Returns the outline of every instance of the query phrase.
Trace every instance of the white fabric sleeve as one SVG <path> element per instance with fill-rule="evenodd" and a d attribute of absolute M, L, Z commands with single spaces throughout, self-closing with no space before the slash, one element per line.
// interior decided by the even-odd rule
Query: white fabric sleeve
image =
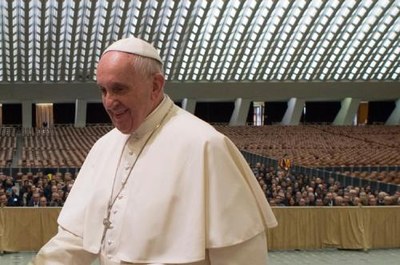
<path fill-rule="evenodd" d="M 85 251 L 82 246 L 82 238 L 79 237 L 71 233 L 59 226 L 57 234 L 43 246 L 34 258 L 29 265 L 66 265 L 64 264 L 73 265 L 87 265 L 91 264 L 97 257 L 97 255 L 89 252 Z"/>
<path fill-rule="evenodd" d="M 268 254 L 265 231 L 259 234 L 248 240 L 236 245 L 220 248 L 208 249 L 209 259 L 211 265 L 249 265 L 247 264 L 256 265 L 267 265 L 267 252 Z"/>

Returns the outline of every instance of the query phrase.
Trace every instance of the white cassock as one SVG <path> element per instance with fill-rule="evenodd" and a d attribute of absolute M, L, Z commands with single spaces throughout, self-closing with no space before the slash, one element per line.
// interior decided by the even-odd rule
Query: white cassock
<path fill-rule="evenodd" d="M 195 265 L 216 264 L 221 265 L 225 264 L 262 265 L 266 264 L 267 247 L 265 233 L 267 228 L 277 226 L 276 220 L 262 190 L 247 163 L 233 143 L 211 126 L 173 104 L 166 95 L 159 107 L 149 115 L 143 124 L 132 135 L 126 135 L 114 129 L 98 140 L 89 153 L 82 167 L 58 219 L 59 233 L 43 247 L 36 257 L 36 264 L 90 264 L 91 260 L 99 256 L 102 264 L 191 264 Z M 111 228 L 107 230 L 103 241 L 102 239 L 104 230 L 103 220 L 107 215 L 107 207 L 110 196 L 118 194 L 110 214 Z M 145 146 L 135 165 L 132 165 L 145 142 L 157 124 L 162 120 L 167 112 L 166 118 Z M 128 177 L 127 185 L 118 193 L 122 182 Z M 115 178 L 114 189 L 112 184 Z"/>

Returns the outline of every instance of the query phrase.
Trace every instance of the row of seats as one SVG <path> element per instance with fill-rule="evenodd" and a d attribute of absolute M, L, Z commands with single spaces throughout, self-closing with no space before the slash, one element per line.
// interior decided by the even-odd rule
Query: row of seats
<path fill-rule="evenodd" d="M 379 171 L 381 172 L 375 171 L 370 172 L 366 171 L 355 171 L 349 172 L 351 171 L 346 171 L 344 172 L 337 172 L 344 175 L 354 177 L 365 179 L 373 181 L 379 181 L 385 183 L 390 183 L 398 185 L 400 185 L 400 172 L 396 171 Z"/>
<path fill-rule="evenodd" d="M 0 168 L 9 167 L 11 164 L 15 150 L 13 148 L 9 148 L 3 149 L 5 148 L 0 148 Z"/>
<path fill-rule="evenodd" d="M 15 127 L 6 127 L 0 126 L 0 135 L 2 139 L 5 136 L 10 136 L 14 137 L 16 136 L 17 128 Z"/>
<path fill-rule="evenodd" d="M 355 165 L 359 166 L 380 165 L 400 165 L 400 126 L 384 126 L 380 125 L 358 126 L 338 126 L 316 125 L 284 126 L 275 125 L 271 126 L 230 126 L 218 124 L 215 128 L 228 136 L 241 149 L 268 157 L 279 159 L 286 153 L 293 163 L 309 167 L 334 166 L 344 166 Z M 77 128 L 70 126 L 59 126 L 48 128 L 22 128 L 22 154 L 18 162 L 18 166 L 39 167 L 49 166 L 54 167 L 80 167 L 86 155 L 95 141 L 113 128 L 109 125 L 102 125 Z M 16 140 L 14 127 L 5 129 L 0 127 L 0 133 L 11 135 L 1 137 L 0 144 L 4 154 L 8 154 L 15 152 Z M 6 161 L 13 158 L 8 156 L 0 159 Z"/>
<path fill-rule="evenodd" d="M 345 166 L 356 165 L 360 166 L 379 165 L 400 165 L 400 126 L 384 126 L 380 125 L 362 126 L 336 126 L 318 125 L 282 126 L 278 125 L 257 127 L 245 126 L 239 126 L 233 127 L 222 125 L 217 125 L 216 128 L 228 136 L 240 149 L 276 159 L 280 159 L 285 153 L 296 164 L 310 167 L 333 166 Z"/>
<path fill-rule="evenodd" d="M 113 127 L 109 125 L 101 125 L 97 126 L 90 126 L 82 128 L 76 128 L 72 126 L 59 126 L 48 128 L 31 128 L 22 130 L 23 143 L 21 159 L 18 161 L 18 165 L 22 167 L 38 167 L 42 168 L 49 167 L 81 167 L 82 164 L 87 154 L 97 139 L 112 129 Z"/>
<path fill-rule="evenodd" d="M 240 149 L 274 158 L 278 160 L 286 154 L 291 159 L 294 164 L 300 164 L 307 167 L 325 167 L 323 166 L 341 167 L 396 166 L 400 166 L 400 158 L 399 154 L 400 144 L 400 126 L 362 126 L 358 127 L 354 126 L 323 126 L 317 125 L 309 126 L 275 126 L 253 127 L 246 126 L 232 127 L 221 125 L 216 126 L 216 128 L 227 135 L 238 145 Z M 385 171 L 379 172 L 374 172 L 366 171 L 361 173 L 356 171 L 348 172 L 344 173 L 349 176 L 358 177 L 373 181 L 380 181 L 386 183 L 400 184 L 400 172 L 394 171 L 389 173 Z"/>
<path fill-rule="evenodd" d="M 17 128 L 13 127 L 1 127 L 0 125 L 0 167 L 8 167 L 10 166 L 17 147 L 17 141 L 16 136 Z"/>

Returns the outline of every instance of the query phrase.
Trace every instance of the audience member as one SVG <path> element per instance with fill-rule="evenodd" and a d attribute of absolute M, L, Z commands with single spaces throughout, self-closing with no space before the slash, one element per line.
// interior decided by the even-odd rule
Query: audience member
<path fill-rule="evenodd" d="M 59 195 L 58 191 L 54 191 L 52 194 L 50 203 L 49 204 L 50 207 L 61 207 L 63 206 L 63 202 L 61 198 L 60 197 L 60 193 Z"/>
<path fill-rule="evenodd" d="M 32 207 L 39 207 L 40 199 L 40 193 L 38 192 L 34 192 L 32 195 L 32 197 L 27 206 Z"/>
<path fill-rule="evenodd" d="M 40 198 L 39 207 L 47 207 L 47 198 L 44 196 L 43 196 Z"/>
<path fill-rule="evenodd" d="M 279 169 L 277 170 L 272 167 L 268 168 L 261 163 L 257 163 L 253 168 L 253 172 L 268 200 L 272 206 L 381 206 L 400 205 L 400 190 L 391 195 L 384 191 L 374 190 L 369 186 L 362 187 L 348 186 L 344 187 L 332 177 L 326 182 L 320 178 L 301 174 L 296 174 Z M 20 172 L 14 177 L 6 175 L 0 171 L 0 192 L 2 199 L 6 198 L 6 202 L 1 205 L 11 207 L 22 206 L 41 206 L 62 207 L 73 185 L 76 176 L 69 172 L 52 174 L 44 174 L 41 172 L 34 174 L 31 172 L 24 174 Z M 19 188 L 17 188 L 17 183 L 19 183 Z"/>
<path fill-rule="evenodd" d="M 6 195 L 3 190 L 1 193 L 0 191 L 0 207 L 5 207 L 7 206 L 7 202 L 8 200 Z"/>
<path fill-rule="evenodd" d="M 316 202 L 316 206 L 324 206 L 323 200 L 321 198 L 317 198 Z"/>
<path fill-rule="evenodd" d="M 281 169 L 287 172 L 290 170 L 291 164 L 291 160 L 289 159 L 287 154 L 283 154 L 285 155 L 280 159 L 278 164 L 279 164 L 280 169 Z"/>
<path fill-rule="evenodd" d="M 400 190 L 391 196 L 385 192 L 372 190 L 371 186 L 359 187 L 355 187 L 350 185 L 345 187 L 331 176 L 326 183 L 322 178 L 301 174 L 297 174 L 280 169 L 266 168 L 262 163 L 257 163 L 253 169 L 253 171 L 271 205 L 278 206 L 345 206 L 364 206 L 387 205 L 400 205 L 398 202 L 400 197 Z"/>
<path fill-rule="evenodd" d="M 18 190 L 16 186 L 14 186 L 12 187 L 6 191 L 6 194 L 8 194 L 8 200 L 7 205 L 10 206 L 14 207 L 21 206 L 21 203 L 20 198 L 18 192 Z"/>
<path fill-rule="evenodd" d="M 377 201 L 374 195 L 370 195 L 368 201 L 368 205 L 371 206 L 377 206 Z"/>

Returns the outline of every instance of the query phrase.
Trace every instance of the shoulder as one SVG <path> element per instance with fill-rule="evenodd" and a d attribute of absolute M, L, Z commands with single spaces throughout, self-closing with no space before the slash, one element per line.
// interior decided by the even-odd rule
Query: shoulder
<path fill-rule="evenodd" d="M 108 132 L 98 139 L 93 145 L 88 155 L 95 153 L 98 151 L 103 151 L 114 146 L 122 138 L 127 137 L 115 128 L 114 128 Z"/>
<path fill-rule="evenodd" d="M 109 144 L 109 141 L 116 140 L 120 137 L 124 136 L 123 135 L 118 129 L 114 128 L 102 136 L 96 141 L 94 145 L 101 145 L 106 143 Z"/>
<path fill-rule="evenodd" d="M 190 113 L 176 106 L 174 113 L 171 118 L 167 125 L 168 130 L 174 131 L 176 135 L 181 137 L 182 139 L 195 140 L 195 142 L 205 142 L 222 140 L 225 136 L 214 128 L 213 126 Z"/>

